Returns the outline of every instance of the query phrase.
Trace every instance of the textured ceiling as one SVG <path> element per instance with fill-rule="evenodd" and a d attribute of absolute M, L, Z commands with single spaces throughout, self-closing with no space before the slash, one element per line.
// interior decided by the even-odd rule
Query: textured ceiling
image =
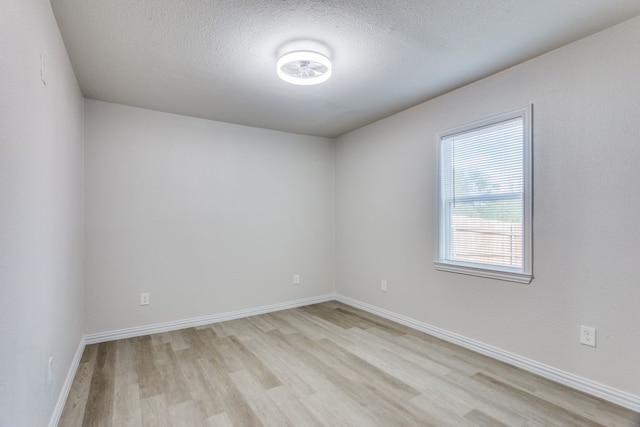
<path fill-rule="evenodd" d="M 314 0 L 250 0 L 50 0 L 83 94 L 89 98 L 221 121 L 298 133 L 333 137 L 394 113 L 640 14 L 640 0 L 404 0 Z M 326 44 L 333 63 L 333 76 L 328 82 L 315 86 L 296 86 L 283 82 L 276 76 L 275 63 L 283 47 L 302 39 Z"/>

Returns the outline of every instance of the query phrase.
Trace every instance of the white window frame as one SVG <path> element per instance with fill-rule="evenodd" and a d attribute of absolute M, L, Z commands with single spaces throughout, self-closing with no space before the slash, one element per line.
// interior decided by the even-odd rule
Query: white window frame
<path fill-rule="evenodd" d="M 437 142 L 435 176 L 435 230 L 436 242 L 434 265 L 436 270 L 503 280 L 527 284 L 531 282 L 533 275 L 533 182 L 532 131 L 532 104 L 528 106 L 446 130 L 437 134 Z M 454 135 L 497 124 L 515 118 L 523 118 L 523 176 L 523 241 L 522 268 L 499 266 L 454 260 L 450 260 L 445 256 L 447 248 L 446 241 L 448 234 L 445 229 L 449 217 L 442 212 L 445 208 L 441 195 L 442 178 L 440 173 L 441 167 L 442 143 L 443 139 Z"/>

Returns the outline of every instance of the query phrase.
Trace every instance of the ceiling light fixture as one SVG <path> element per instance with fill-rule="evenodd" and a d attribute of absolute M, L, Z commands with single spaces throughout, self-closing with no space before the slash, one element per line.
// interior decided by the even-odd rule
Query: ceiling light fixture
<path fill-rule="evenodd" d="M 298 85 L 315 85 L 326 81 L 331 77 L 332 71 L 332 65 L 328 57 L 317 52 L 311 51 L 294 51 L 281 56 L 277 62 L 277 73 L 280 78 L 286 82 Z"/>

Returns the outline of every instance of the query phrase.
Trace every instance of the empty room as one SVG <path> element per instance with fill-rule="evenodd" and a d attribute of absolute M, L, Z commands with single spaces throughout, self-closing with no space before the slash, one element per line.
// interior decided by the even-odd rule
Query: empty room
<path fill-rule="evenodd" d="M 0 13 L 0 427 L 149 426 L 640 426 L 640 213 L 640 3 L 636 0 L 464 0 L 385 1 L 65 0 L 1 0 Z"/>

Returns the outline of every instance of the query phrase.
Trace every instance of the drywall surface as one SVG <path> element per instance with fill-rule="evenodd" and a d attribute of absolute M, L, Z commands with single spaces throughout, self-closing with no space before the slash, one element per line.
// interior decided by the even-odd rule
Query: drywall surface
<path fill-rule="evenodd" d="M 334 140 L 279 132 L 175 115 L 91 100 L 86 100 L 86 288 L 87 332 L 94 333 L 228 312 L 331 293 L 334 289 Z M 140 292 L 150 292 L 150 305 L 139 306 Z M 293 285 L 293 274 L 300 274 L 301 284 Z"/>
<path fill-rule="evenodd" d="M 44 426 L 48 423 L 83 333 L 82 246 L 82 176 L 83 100 L 70 64 L 48 0 L 3 0 L 0 12 L 0 158 L 0 426 Z M 41 54 L 45 55 L 46 85 L 41 80 Z M 48 379 L 48 360 L 52 356 L 52 378 Z"/>
<path fill-rule="evenodd" d="M 277 1 L 149 0 L 121 1 L 51 0 L 83 92 L 89 98 L 197 117 L 304 134 L 335 136 L 440 94 L 447 88 L 458 87 L 639 14 L 640 4 L 637 0 L 517 0 L 413 1 L 391 2 L 387 0 L 311 1 Z M 302 49 L 328 53 L 335 71 L 329 82 L 320 86 L 300 88 L 281 81 L 276 75 L 275 66 L 280 54 Z"/>
<path fill-rule="evenodd" d="M 607 30 L 343 136 L 337 139 L 336 166 L 336 228 L 337 244 L 336 287 L 338 293 L 433 325 L 633 394 L 640 396 L 640 271 L 637 264 L 640 257 L 640 77 L 640 17 Z M 533 103 L 534 111 L 534 281 L 527 285 L 436 271 L 432 264 L 434 257 L 434 205 L 436 133 L 452 127 Z M 597 327 L 597 349 L 578 344 L 579 325 Z M 388 293 L 380 292 L 380 280 L 388 280 Z"/>

